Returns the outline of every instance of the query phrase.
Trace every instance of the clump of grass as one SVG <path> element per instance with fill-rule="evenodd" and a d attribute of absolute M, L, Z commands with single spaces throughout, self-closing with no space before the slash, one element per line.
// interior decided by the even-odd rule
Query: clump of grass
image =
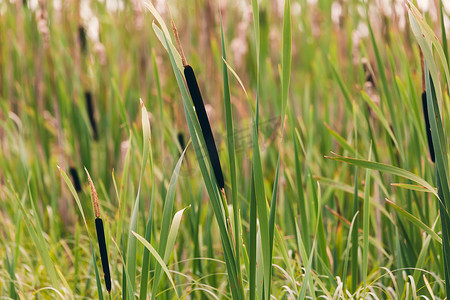
<path fill-rule="evenodd" d="M 140 18 L 139 2 L 124 2 L 123 8 L 111 13 L 105 2 L 89 1 L 97 18 L 104 47 L 102 56 L 95 35 L 85 35 L 88 53 L 84 53 L 78 30 L 80 24 L 91 33 L 88 19 L 80 23 L 77 2 L 65 3 L 60 11 L 47 1 L 48 18 L 34 18 L 32 5 L 23 9 L 20 1 L 0 1 L 0 79 L 0 229 L 0 257 L 7 257 L 0 261 L 0 295 L 14 299 L 50 298 L 50 293 L 60 293 L 60 299 L 103 299 L 104 278 L 97 268 L 100 258 L 94 238 L 97 223 L 92 202 L 78 187 L 72 171 L 62 175 L 75 200 L 88 230 L 81 230 L 81 217 L 75 225 L 75 237 L 63 226 L 65 215 L 59 214 L 67 198 L 53 171 L 55 163 L 72 166 L 86 165 L 89 171 L 96 170 L 95 183 L 98 195 L 112 217 L 104 224 L 112 279 L 111 299 L 165 299 L 305 299 L 357 299 L 367 297 L 384 299 L 445 298 L 446 257 L 448 221 L 440 222 L 450 206 L 439 208 L 437 199 L 448 200 L 448 141 L 434 129 L 435 164 L 431 163 L 424 127 L 440 129 L 434 116 L 441 114 L 443 127 L 448 129 L 448 85 L 442 85 L 443 66 L 432 67 L 438 56 L 426 58 L 429 69 L 440 76 L 428 78 L 427 111 L 424 115 L 421 100 L 420 65 L 413 37 L 398 31 L 395 19 L 382 25 L 384 40 L 380 38 L 380 23 L 373 22 L 373 35 L 356 39 L 354 35 L 367 20 L 356 3 L 346 3 L 339 25 L 329 22 L 332 1 L 327 0 L 305 6 L 298 13 L 298 1 L 293 1 L 291 28 L 287 0 L 281 37 L 281 15 L 270 9 L 268 1 L 252 0 L 254 35 L 250 32 L 252 17 L 242 15 L 234 0 L 219 6 L 224 16 L 221 55 L 219 45 L 218 11 L 196 9 L 212 1 L 200 0 L 195 4 L 174 0 L 170 2 L 191 17 L 175 20 L 179 29 L 186 28 L 190 51 L 186 55 L 196 75 L 209 71 L 205 84 L 212 93 L 201 99 L 217 108 L 225 105 L 224 115 L 211 120 L 213 131 L 230 203 L 222 202 L 202 131 L 185 78 L 182 59 L 159 17 L 157 37 L 169 51 L 176 82 L 149 25 L 139 27 L 129 20 Z M 285 115 L 289 122 L 282 143 L 271 143 L 262 127 L 264 120 Z M 331 149 L 345 156 L 367 158 L 372 143 L 373 160 L 336 159 L 379 170 L 366 173 L 322 157 Z M 146 113 L 141 103 L 143 127 L 149 134 L 148 120 L 154 122 L 155 134 L 139 136 L 139 109 L 134 100 L 143 96 L 151 114 Z M 94 133 L 83 94 L 87 89 L 91 94 L 99 144 L 91 142 Z M 194 150 L 203 181 L 196 173 L 178 177 L 181 165 L 190 163 Z M 171 176 L 165 160 L 181 152 L 191 141 L 193 147 L 184 153 Z M 376 72 L 349 59 L 356 52 L 375 64 Z M 170 111 L 182 108 L 190 130 L 179 143 L 183 113 Z M 292 27 L 292 77 L 294 85 L 289 85 L 289 32 Z M 247 128 L 253 119 L 252 139 L 240 139 L 235 132 Z M 219 133 L 228 139 L 228 153 L 220 153 Z M 150 50 L 153 54 L 154 74 L 148 71 Z M 361 98 L 361 89 L 366 81 L 372 85 Z M 236 41 L 248 51 L 239 55 Z M 223 86 L 217 68 L 222 61 Z M 441 20 L 449 15 L 440 5 Z M 444 34 L 443 53 L 448 57 Z M 226 57 L 225 43 L 232 49 Z M 83 96 L 78 102 L 71 95 Z M 227 212 L 235 218 L 224 219 Z M 73 54 L 74 41 L 79 49 Z M 110 59 L 106 65 L 100 56 Z M 430 126 L 423 124 L 427 115 Z M 82 184 L 84 176 L 78 167 Z"/>
<path fill-rule="evenodd" d="M 108 254 L 105 239 L 104 228 L 102 219 L 101 219 L 97 193 L 93 182 L 87 169 L 85 168 L 86 173 L 88 177 L 89 183 L 91 190 L 92 197 L 95 215 L 95 223 L 98 242 L 100 255 L 104 274 L 105 285 L 107 290 L 110 295 L 111 291 L 111 278 L 108 259 Z"/>

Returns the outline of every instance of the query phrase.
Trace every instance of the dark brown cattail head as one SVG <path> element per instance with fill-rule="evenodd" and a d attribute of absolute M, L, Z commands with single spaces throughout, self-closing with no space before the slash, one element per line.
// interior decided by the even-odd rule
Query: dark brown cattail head
<path fill-rule="evenodd" d="M 98 201 L 98 196 L 94 185 L 89 173 L 85 167 L 88 178 L 91 190 L 92 196 L 95 215 L 96 219 L 95 220 L 96 230 L 99 248 L 100 255 L 102 264 L 102 267 L 104 274 L 105 285 L 108 292 L 111 293 L 111 279 L 108 259 L 107 250 L 104 231 L 103 222 L 100 216 L 100 213 Z"/>
<path fill-rule="evenodd" d="M 98 140 L 98 134 L 95 117 L 94 112 L 94 105 L 91 92 L 89 91 L 85 91 L 85 97 L 87 110 L 89 119 L 92 127 L 94 140 Z"/>
<path fill-rule="evenodd" d="M 428 112 L 427 100 L 426 87 L 426 81 L 425 79 L 427 75 L 426 73 L 425 75 L 424 60 L 423 54 L 419 46 L 421 62 L 422 80 L 422 96 L 421 94 L 423 111 L 424 114 L 425 126 L 430 157 L 430 158 L 434 164 L 435 160 L 435 155 L 433 143 L 432 144 L 431 127 Z"/>
<path fill-rule="evenodd" d="M 219 189 L 224 189 L 224 180 L 217 149 L 215 143 L 211 128 L 210 123 L 208 119 L 203 100 L 201 94 L 193 69 L 190 65 L 186 65 L 184 69 L 185 79 L 195 107 L 195 109 L 199 122 L 204 138 L 208 153 L 215 176 Z"/>
<path fill-rule="evenodd" d="M 217 150 L 211 128 L 206 112 L 204 104 L 194 71 L 190 65 L 188 65 L 179 39 L 178 32 L 172 17 L 169 6 L 166 2 L 169 13 L 176 42 L 178 46 L 183 66 L 184 66 L 184 73 L 189 92 L 193 101 L 198 120 L 203 134 L 208 153 L 218 186 L 220 190 L 224 190 L 224 179 Z"/>
<path fill-rule="evenodd" d="M 82 54 L 86 54 L 87 50 L 87 43 L 86 32 L 85 28 L 81 25 L 79 25 L 78 30 L 78 37 Z"/>
<path fill-rule="evenodd" d="M 95 221 L 97 235 L 102 266 L 102 267 L 104 274 L 105 285 L 108 292 L 110 293 L 111 291 L 111 280 L 109 266 L 107 251 L 104 232 L 103 222 L 101 218 L 96 218 Z"/>
<path fill-rule="evenodd" d="M 76 191 L 76 192 L 80 192 L 82 189 L 80 181 L 77 170 L 75 167 L 70 167 L 70 173 L 72 177 L 74 187 Z"/>
<path fill-rule="evenodd" d="M 184 136 L 182 132 L 179 132 L 177 135 L 177 137 L 180 147 L 183 150 L 184 149 L 186 145 L 185 146 Z"/>

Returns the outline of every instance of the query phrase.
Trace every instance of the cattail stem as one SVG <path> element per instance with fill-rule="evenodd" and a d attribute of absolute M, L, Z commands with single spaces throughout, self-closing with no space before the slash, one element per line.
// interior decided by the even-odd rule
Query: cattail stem
<path fill-rule="evenodd" d="M 231 219 L 229 213 L 227 204 L 227 200 L 225 190 L 224 188 L 221 188 L 222 200 L 223 201 L 222 205 L 224 206 L 225 216 L 226 218 L 229 231 L 232 238 L 230 239 L 233 241 L 235 241 L 233 231 L 233 227 L 231 221 Z"/>
<path fill-rule="evenodd" d="M 184 139 L 183 133 L 181 132 L 180 131 L 177 135 L 177 138 L 181 149 L 183 152 L 183 150 L 186 146 Z"/>

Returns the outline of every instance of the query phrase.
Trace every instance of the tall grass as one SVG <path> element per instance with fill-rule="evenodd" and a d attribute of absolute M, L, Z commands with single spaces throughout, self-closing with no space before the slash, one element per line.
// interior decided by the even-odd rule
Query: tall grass
<path fill-rule="evenodd" d="M 322 1 L 282 1 L 278 7 L 270 1 L 218 2 L 202 0 L 195 2 L 169 1 L 184 55 L 166 24 L 172 20 L 166 7 L 147 1 L 122 2 L 116 9 L 102 1 L 52 3 L 41 1 L 36 9 L 31 1 L 0 1 L 0 240 L 0 297 L 7 299 L 104 299 L 362 299 L 447 299 L 450 281 L 448 138 L 450 108 L 448 42 L 444 20 L 450 14 L 441 3 L 434 11 L 420 12 L 411 4 L 394 18 L 373 3 Z M 195 103 L 198 96 L 185 76 L 186 55 L 205 109 L 202 115 Z M 89 182 L 94 182 L 98 203 L 93 205 Z M 104 236 L 95 234 L 100 211 Z M 223 181 L 216 170 L 219 160 Z M 107 284 L 108 265 L 112 287 Z M 405 28 L 398 20 L 405 16 Z M 85 166 L 90 175 L 80 172 Z M 205 130 L 205 119 L 211 131 Z M 420 51 L 424 59 L 423 72 Z"/>

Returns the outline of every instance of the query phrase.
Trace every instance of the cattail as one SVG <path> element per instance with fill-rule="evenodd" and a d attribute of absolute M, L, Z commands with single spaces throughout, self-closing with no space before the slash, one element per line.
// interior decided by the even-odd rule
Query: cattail
<path fill-rule="evenodd" d="M 430 123 L 428 114 L 427 99 L 426 91 L 423 91 L 422 94 L 422 103 L 425 121 L 426 131 L 427 138 L 430 155 L 430 157 L 433 163 L 435 162 L 435 158 L 434 147 L 432 143 L 431 131 L 430 127 Z"/>
<path fill-rule="evenodd" d="M 46 7 L 46 0 L 39 0 L 38 3 L 39 4 L 38 9 L 36 12 L 36 16 L 37 26 L 38 30 L 41 35 L 43 40 L 44 48 L 47 48 L 49 45 L 50 35 L 50 31 L 48 25 L 48 15 Z"/>
<path fill-rule="evenodd" d="M 188 65 L 178 37 L 178 32 L 172 18 L 172 27 L 174 34 L 177 43 L 184 68 L 184 73 L 189 92 L 193 101 L 198 120 L 202 131 L 209 156 L 215 177 L 219 188 L 224 195 L 224 178 L 216 146 L 212 132 L 209 120 L 207 115 L 202 97 L 194 71 L 192 67 Z"/>
<path fill-rule="evenodd" d="M 92 98 L 92 95 L 90 91 L 85 91 L 85 95 L 86 105 L 90 122 L 92 127 L 94 140 L 98 140 L 98 133 L 95 119 L 94 114 L 94 106 Z"/>
<path fill-rule="evenodd" d="M 81 49 L 82 54 L 86 54 L 87 50 L 87 44 L 86 31 L 85 29 L 81 24 L 78 28 L 78 36 Z"/>
<path fill-rule="evenodd" d="M 99 248 L 100 256 L 102 264 L 102 268 L 104 273 L 104 277 L 106 288 L 109 294 L 111 291 L 111 281 L 109 265 L 106 245 L 104 231 L 103 222 L 100 216 L 99 204 L 98 203 L 98 198 L 96 190 L 89 173 L 85 167 L 88 178 L 91 190 L 93 201 L 94 211 L 96 219 L 95 220 L 96 230 Z"/>
<path fill-rule="evenodd" d="M 194 71 L 190 65 L 184 65 L 184 72 L 189 91 L 193 100 L 195 108 L 196 113 L 201 127 L 212 166 L 216 179 L 220 189 L 224 189 L 224 180 L 217 149 L 215 143 L 211 128 L 206 112 L 204 104 L 199 88 Z"/>
<path fill-rule="evenodd" d="M 420 50 L 421 63 L 422 75 L 422 94 L 421 96 L 422 100 L 422 104 L 425 122 L 427 139 L 430 156 L 431 159 L 434 164 L 435 160 L 435 156 L 434 147 L 432 142 L 431 129 L 430 122 L 428 114 L 427 99 L 426 91 L 425 76 L 428 76 L 425 74 L 424 65 L 424 60 L 422 51 Z"/>
<path fill-rule="evenodd" d="M 80 192 L 82 189 L 80 181 L 77 170 L 75 167 L 70 167 L 70 173 L 72 177 L 73 181 L 73 185 L 74 185 L 76 192 Z"/>
<path fill-rule="evenodd" d="M 184 149 L 186 145 L 185 144 L 184 137 L 182 132 L 179 132 L 177 135 L 177 137 L 180 147 L 183 150 Z"/>

